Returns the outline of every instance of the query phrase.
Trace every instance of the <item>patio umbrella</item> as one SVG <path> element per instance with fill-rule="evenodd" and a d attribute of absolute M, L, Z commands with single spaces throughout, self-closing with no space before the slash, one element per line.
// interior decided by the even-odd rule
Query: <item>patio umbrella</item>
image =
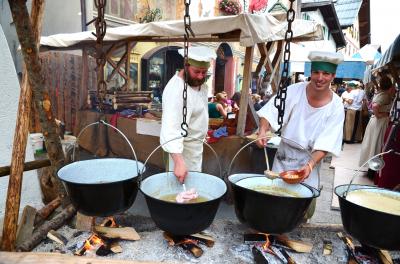
<path fill-rule="evenodd" d="M 373 45 L 367 44 L 365 46 L 361 48 L 358 52 L 352 55 L 352 58 L 361 59 L 367 63 L 367 64 L 371 65 L 373 64 L 383 56 L 381 54 Z"/>

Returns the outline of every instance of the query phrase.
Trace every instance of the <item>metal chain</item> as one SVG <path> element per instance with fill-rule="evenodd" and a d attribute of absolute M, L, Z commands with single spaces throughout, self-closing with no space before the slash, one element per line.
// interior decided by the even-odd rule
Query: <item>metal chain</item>
<path fill-rule="evenodd" d="M 290 50 L 290 44 L 293 38 L 292 23 L 295 18 L 295 12 L 293 8 L 293 4 L 295 0 L 290 0 L 290 7 L 287 12 L 287 23 L 288 21 L 287 30 L 285 36 L 284 59 L 283 68 L 281 78 L 278 89 L 277 94 L 274 100 L 274 105 L 278 110 L 278 120 L 279 129 L 275 133 L 280 136 L 283 123 L 283 119 L 285 110 L 285 102 L 287 94 L 287 87 L 289 83 L 289 72 Z"/>
<path fill-rule="evenodd" d="M 102 113 L 103 109 L 103 104 L 104 100 L 107 90 L 107 84 L 104 79 L 104 67 L 106 63 L 106 55 L 103 49 L 103 40 L 106 33 L 106 27 L 107 27 L 104 16 L 105 12 L 106 0 L 94 0 L 95 5 L 97 9 L 97 17 L 90 22 L 95 22 L 96 34 L 92 33 L 97 37 L 95 46 L 96 50 L 96 61 L 98 73 L 97 76 L 97 94 L 99 102 L 98 108 Z"/>
<path fill-rule="evenodd" d="M 188 70 L 188 59 L 189 37 L 189 33 L 194 37 L 194 33 L 191 28 L 191 20 L 189 12 L 189 8 L 191 3 L 191 0 L 185 0 L 185 5 L 184 26 L 185 31 L 184 40 L 184 76 L 185 82 L 184 80 L 183 99 L 183 106 L 182 113 L 183 117 L 181 125 L 182 133 L 183 138 L 188 136 L 188 125 L 186 121 L 187 113 L 187 102 Z"/>

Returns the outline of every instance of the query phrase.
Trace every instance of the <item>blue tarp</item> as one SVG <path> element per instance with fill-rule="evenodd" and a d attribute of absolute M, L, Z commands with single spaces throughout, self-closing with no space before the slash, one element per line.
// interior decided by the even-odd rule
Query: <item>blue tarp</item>
<path fill-rule="evenodd" d="M 344 78 L 359 79 L 363 80 L 364 76 L 364 73 L 366 69 L 366 63 L 362 61 L 343 61 L 338 67 L 336 73 L 336 78 Z M 309 77 L 310 75 L 311 62 L 305 62 L 304 72 L 304 76 Z"/>

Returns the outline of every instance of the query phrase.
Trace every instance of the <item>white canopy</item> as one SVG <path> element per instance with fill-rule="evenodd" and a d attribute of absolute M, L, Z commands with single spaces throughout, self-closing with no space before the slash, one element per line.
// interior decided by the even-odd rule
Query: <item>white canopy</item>
<path fill-rule="evenodd" d="M 267 14 L 260 15 L 256 14 L 241 14 L 234 16 L 224 16 L 198 19 L 191 21 L 191 27 L 195 35 L 194 41 L 213 41 L 217 42 L 230 41 L 239 41 L 241 46 L 252 46 L 258 43 L 280 40 L 285 38 L 287 26 L 287 21 L 281 22 L 271 15 Z M 183 41 L 183 36 L 185 32 L 183 20 L 175 20 L 173 21 L 166 21 L 154 22 L 143 24 L 136 24 L 113 28 L 108 28 L 104 40 L 105 42 L 128 41 Z M 82 32 L 66 34 L 58 34 L 46 37 L 42 37 L 40 43 L 42 47 L 53 49 L 63 48 L 64 49 L 75 49 L 94 45 L 96 38 L 92 33 L 93 31 Z M 316 22 L 303 20 L 295 20 L 292 25 L 293 37 L 296 41 L 319 40 L 323 39 L 323 35 L 322 26 Z"/>

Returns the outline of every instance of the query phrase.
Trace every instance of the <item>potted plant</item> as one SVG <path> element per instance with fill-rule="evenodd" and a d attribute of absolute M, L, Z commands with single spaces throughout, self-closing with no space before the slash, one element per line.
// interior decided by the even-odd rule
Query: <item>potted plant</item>
<path fill-rule="evenodd" d="M 221 14 L 228 15 L 236 15 L 242 12 L 242 7 L 239 1 L 237 0 L 219 0 L 219 11 Z"/>

